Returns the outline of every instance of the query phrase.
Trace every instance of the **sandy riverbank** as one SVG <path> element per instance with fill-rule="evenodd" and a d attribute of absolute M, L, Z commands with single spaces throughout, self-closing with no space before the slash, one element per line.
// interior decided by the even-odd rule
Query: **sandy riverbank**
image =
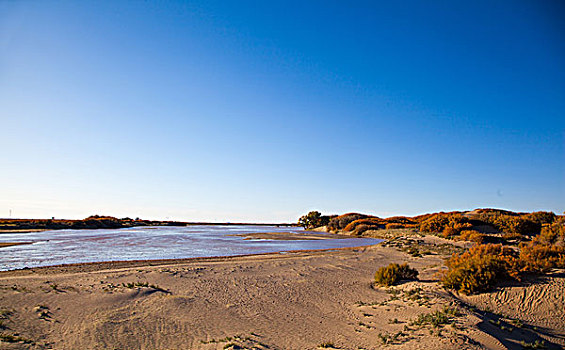
<path fill-rule="evenodd" d="M 7 247 L 22 245 L 32 244 L 34 242 L 0 242 L 0 248 Z"/>
<path fill-rule="evenodd" d="M 346 235 L 326 233 L 313 233 L 308 231 L 304 233 L 288 232 L 273 232 L 255 233 L 233 234 L 227 236 L 233 236 L 244 237 L 244 240 L 260 239 L 273 240 L 318 240 L 341 239 L 347 239 L 352 237 Z"/>
<path fill-rule="evenodd" d="M 520 341 L 531 343 L 544 340 L 548 348 L 564 345 L 565 325 L 561 311 L 565 306 L 564 296 L 565 277 L 560 273 L 524 286 L 507 286 L 492 293 L 460 299 L 437 286 L 436 276 L 448 251 L 443 247 L 421 257 L 414 257 L 400 250 L 407 242 L 401 240 L 394 244 L 348 249 L 224 258 L 208 258 L 168 261 L 104 263 L 30 269 L 0 273 L 0 313 L 5 341 L 0 342 L 0 349 L 52 348 L 57 349 L 222 349 L 227 346 L 261 349 L 315 349 L 322 345 L 345 349 L 376 349 L 384 347 L 403 349 L 488 349 L 521 348 Z M 374 288 L 371 283 L 375 270 L 390 263 L 406 261 L 420 271 L 420 280 L 403 284 L 390 289 Z M 458 309 L 456 315 L 449 315 L 449 323 L 436 328 L 428 324 L 414 325 L 413 321 L 433 311 L 442 310 L 446 305 Z M 439 246 L 433 241 L 419 237 L 419 246 Z M 495 312 L 522 320 L 517 321 L 501 318 Z M 18 340 L 11 344 L 5 340 Z"/>

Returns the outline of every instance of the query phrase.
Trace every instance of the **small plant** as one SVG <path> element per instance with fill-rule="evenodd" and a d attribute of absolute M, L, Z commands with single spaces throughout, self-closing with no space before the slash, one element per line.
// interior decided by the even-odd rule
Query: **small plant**
<path fill-rule="evenodd" d="M 122 283 L 122 287 L 130 289 L 139 288 L 151 288 L 156 290 L 159 291 L 170 294 L 170 291 L 167 290 L 159 286 L 154 284 L 150 284 L 147 282 L 141 282 L 137 281 L 139 282 L 134 282 Z"/>
<path fill-rule="evenodd" d="M 544 349 L 546 348 L 545 343 L 545 341 L 541 340 L 543 341 L 536 340 L 535 342 L 529 343 L 524 341 L 520 341 L 520 345 L 525 349 Z"/>
<path fill-rule="evenodd" d="M 48 321 L 51 316 L 49 311 L 49 307 L 48 307 L 44 305 L 39 305 L 35 307 L 34 310 L 38 315 L 39 318 L 44 320 Z"/>
<path fill-rule="evenodd" d="M 417 247 L 411 246 L 410 247 L 404 248 L 402 250 L 407 253 L 414 257 L 421 257 L 422 255 Z"/>
<path fill-rule="evenodd" d="M 2 334 L 4 333 L 0 334 L 0 341 L 11 343 L 23 342 L 27 344 L 32 344 L 33 342 L 32 340 L 24 338 L 19 336 L 15 336 L 10 334 Z"/>
<path fill-rule="evenodd" d="M 382 286 L 391 286 L 401 280 L 413 280 L 417 278 L 418 274 L 417 270 L 409 267 L 407 263 L 401 265 L 394 263 L 392 263 L 386 267 L 379 268 L 375 274 L 375 282 Z"/>
<path fill-rule="evenodd" d="M 497 321 L 490 319 L 492 320 L 489 320 L 490 323 L 499 327 L 500 327 L 501 323 L 501 321 L 499 320 L 495 320 Z"/>
<path fill-rule="evenodd" d="M 396 333 L 379 333 L 378 336 L 382 343 L 383 344 L 391 344 L 396 342 L 400 340 L 398 339 L 405 334 L 401 331 L 400 331 Z"/>
<path fill-rule="evenodd" d="M 9 318 L 13 313 L 11 310 L 3 309 L 1 309 L 0 312 L 0 320 L 4 320 Z"/>
<path fill-rule="evenodd" d="M 430 325 L 435 328 L 448 324 L 453 323 L 453 318 L 459 316 L 459 312 L 456 308 L 444 307 L 444 309 L 425 314 L 420 314 L 417 319 L 411 322 L 411 325 L 420 326 Z"/>

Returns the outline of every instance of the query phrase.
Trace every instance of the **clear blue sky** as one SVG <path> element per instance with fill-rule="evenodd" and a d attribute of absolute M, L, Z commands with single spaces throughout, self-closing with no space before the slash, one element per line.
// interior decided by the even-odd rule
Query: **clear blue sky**
<path fill-rule="evenodd" d="M 95 213 L 156 219 L 271 222 L 292 221 L 311 209 L 332 213 L 358 211 L 384 216 L 487 207 L 524 211 L 549 210 L 561 213 L 565 210 L 565 3 L 561 1 L 279 1 L 90 1 L 0 1 L 0 145 L 2 152 L 0 178 L 0 217 L 36 217 L 82 218 Z"/>

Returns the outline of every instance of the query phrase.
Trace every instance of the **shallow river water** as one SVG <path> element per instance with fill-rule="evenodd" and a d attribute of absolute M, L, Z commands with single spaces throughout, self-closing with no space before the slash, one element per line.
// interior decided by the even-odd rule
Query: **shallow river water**
<path fill-rule="evenodd" d="M 323 249 L 351 247 L 375 244 L 382 240 L 367 238 L 329 239 L 319 240 L 275 240 L 257 239 L 245 240 L 241 237 L 229 235 L 262 232 L 305 232 L 301 229 L 293 227 L 257 226 L 200 225 L 202 226 L 170 227 L 139 227 L 120 229 L 76 230 L 56 230 L 40 232 L 9 234 L 0 234 L 0 242 L 33 242 L 33 244 L 22 245 L 0 248 L 0 270 L 6 270 L 73 263 L 130 260 L 192 258 L 193 257 L 228 256 L 285 251 L 311 249 Z"/>

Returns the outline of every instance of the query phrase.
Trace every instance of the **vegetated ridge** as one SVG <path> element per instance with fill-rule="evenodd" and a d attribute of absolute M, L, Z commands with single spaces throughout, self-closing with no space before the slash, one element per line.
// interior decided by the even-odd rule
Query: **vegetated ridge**
<path fill-rule="evenodd" d="M 528 274 L 545 274 L 553 269 L 565 269 L 565 216 L 543 211 L 527 213 L 488 208 L 463 212 L 459 211 L 433 213 L 410 217 L 399 216 L 384 218 L 359 213 L 325 216 L 314 210 L 298 220 L 299 224 L 307 229 L 323 228 L 329 232 L 358 236 L 390 238 L 398 231 L 405 236 L 416 235 L 432 235 L 454 241 L 465 241 L 472 242 L 465 251 L 455 253 L 445 261 L 446 270 L 442 274 L 441 283 L 446 287 L 465 294 L 474 294 L 490 290 L 500 281 L 511 280 L 519 282 Z M 414 248 L 414 254 L 420 254 L 418 249 Z"/>

